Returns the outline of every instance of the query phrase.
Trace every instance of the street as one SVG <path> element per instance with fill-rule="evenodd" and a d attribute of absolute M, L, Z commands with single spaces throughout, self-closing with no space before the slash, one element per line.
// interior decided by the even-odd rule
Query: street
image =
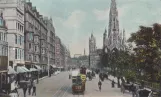
<path fill-rule="evenodd" d="M 121 90 L 115 86 L 115 88 L 111 88 L 111 82 L 107 80 L 106 79 L 103 83 L 102 81 L 102 89 L 101 93 L 98 89 L 98 84 L 97 86 L 98 81 L 98 77 L 96 75 L 96 78 L 91 81 L 88 81 L 87 79 L 86 86 L 86 90 L 84 94 L 77 94 L 73 95 L 72 93 L 71 86 L 71 79 L 68 78 L 68 72 L 61 72 L 61 73 L 55 76 L 53 75 L 52 77 L 48 78 L 46 78 L 40 81 L 38 85 L 37 83 L 37 95 L 36 97 L 131 97 L 131 93 L 127 93 L 123 94 L 119 91 Z M 23 97 L 22 91 L 21 89 L 20 97 Z M 27 97 L 33 97 L 35 96 L 29 96 L 27 91 Z"/>

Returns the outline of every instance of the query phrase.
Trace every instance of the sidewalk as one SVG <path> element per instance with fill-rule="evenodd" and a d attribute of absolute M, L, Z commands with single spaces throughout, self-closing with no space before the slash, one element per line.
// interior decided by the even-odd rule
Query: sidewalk
<path fill-rule="evenodd" d="M 24 97 L 23 93 L 23 89 L 21 87 L 19 90 L 18 88 L 19 97 Z M 26 92 L 26 97 L 36 97 L 37 96 L 33 96 L 31 95 L 29 96 L 28 93 L 28 89 Z M 39 81 L 44 79 L 48 77 L 49 76 L 47 76 L 40 78 Z M 36 83 L 36 87 L 38 85 L 36 80 L 34 80 L 34 83 Z M 32 94 L 32 90 L 31 88 L 31 92 Z"/>

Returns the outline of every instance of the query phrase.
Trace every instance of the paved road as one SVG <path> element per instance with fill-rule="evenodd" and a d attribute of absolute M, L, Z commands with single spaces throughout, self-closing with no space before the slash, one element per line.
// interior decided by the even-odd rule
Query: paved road
<path fill-rule="evenodd" d="M 98 91 L 98 85 L 97 87 L 98 80 L 98 76 L 97 78 L 92 80 L 93 81 L 87 81 L 86 84 L 86 90 L 84 95 L 80 94 L 81 95 L 76 94 L 74 95 L 72 94 L 71 85 L 71 80 L 68 79 L 68 72 L 61 72 L 59 75 L 50 77 L 40 81 L 38 85 L 37 83 L 37 95 L 36 97 L 132 97 L 130 93 L 127 93 L 123 94 L 119 91 L 121 90 L 117 88 L 111 88 L 111 82 L 107 80 L 102 83 L 102 92 Z M 33 97 L 35 96 L 26 96 L 29 97 Z M 22 97 L 23 97 L 23 95 L 19 96 Z"/>
<path fill-rule="evenodd" d="M 63 96 L 67 88 L 68 89 L 71 85 L 71 80 L 68 79 L 68 73 L 66 72 L 61 72 L 61 73 L 55 76 L 53 75 L 52 77 L 48 78 L 46 78 L 40 81 L 39 84 L 36 85 L 37 91 L 36 89 L 37 93 L 36 97 L 57 97 L 61 97 L 62 94 Z M 21 89 L 20 91 L 19 89 L 20 97 L 23 97 L 23 94 Z M 29 96 L 27 91 L 27 97 L 34 97 L 36 96 Z"/>
<path fill-rule="evenodd" d="M 100 92 L 98 88 L 98 84 L 97 86 L 99 80 L 98 77 L 97 75 L 97 78 L 92 80 L 93 81 L 87 81 L 86 84 L 86 88 L 85 95 L 72 95 L 71 93 L 66 96 L 63 97 L 132 97 L 130 93 L 126 92 L 128 93 L 123 94 L 121 93 L 119 88 L 111 88 L 111 82 L 107 80 L 103 82 L 102 83 L 102 91 Z M 69 92 L 71 92 L 70 90 Z"/>

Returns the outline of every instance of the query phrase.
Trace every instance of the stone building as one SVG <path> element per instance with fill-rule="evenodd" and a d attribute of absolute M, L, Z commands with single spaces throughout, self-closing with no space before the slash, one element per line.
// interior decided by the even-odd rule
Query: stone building
<path fill-rule="evenodd" d="M 0 0 L 0 9 L 3 9 L 3 16 L 6 21 L 6 23 L 8 30 L 7 39 L 9 46 L 9 63 L 10 63 L 9 65 L 15 69 L 19 65 L 24 65 L 24 0 Z"/>
<path fill-rule="evenodd" d="M 8 48 L 7 35 L 6 37 L 7 33 L 7 29 L 5 21 L 3 17 L 3 13 L 1 9 L 0 12 L 0 89 L 5 88 L 5 85 L 3 85 L 7 83 L 7 79 L 8 65 Z M 5 58 L 7 59 L 4 59 Z"/>
<path fill-rule="evenodd" d="M 55 63 L 55 29 L 53 23 L 52 18 L 48 19 L 49 18 L 45 17 L 45 22 L 46 20 L 48 32 L 47 37 L 48 50 L 49 56 L 48 55 L 49 58 L 49 63 L 50 65 L 54 65 Z"/>
<path fill-rule="evenodd" d="M 3 16 L 3 12 L 1 12 L 0 21 L 0 56 L 8 56 L 8 48 L 7 35 L 7 28 L 5 23 L 5 19 L 4 21 L 2 14 Z"/>
<path fill-rule="evenodd" d="M 96 51 L 96 39 L 93 35 L 92 33 L 91 36 L 89 39 L 89 54 L 90 64 L 90 68 L 95 68 L 96 67 L 97 61 L 95 59 L 97 54 Z"/>
<path fill-rule="evenodd" d="M 61 41 L 59 37 L 57 35 L 55 38 L 55 63 L 57 67 L 61 65 L 61 55 L 60 51 L 61 47 L 60 49 L 61 45 Z"/>
<path fill-rule="evenodd" d="M 124 50 L 125 48 L 125 39 L 126 41 L 125 36 L 125 31 L 124 29 L 121 33 L 119 26 L 118 12 L 116 2 L 115 0 L 111 0 L 111 4 L 109 16 L 109 23 L 108 30 L 108 34 L 107 36 L 107 32 L 106 28 L 103 36 L 103 48 L 106 48 L 110 50 L 110 51 L 114 50 L 115 47 L 117 50 Z"/>
<path fill-rule="evenodd" d="M 38 65 L 40 66 L 44 69 L 42 70 L 47 70 L 48 66 L 47 68 L 47 61 L 48 63 L 47 58 L 48 57 L 47 54 L 48 54 L 47 51 L 47 32 L 48 32 L 47 28 L 47 24 L 42 15 L 37 11 L 36 7 L 32 6 L 32 3 L 30 2 L 26 2 L 25 5 L 25 59 L 27 67 L 30 68 L 36 65 L 37 67 Z"/>

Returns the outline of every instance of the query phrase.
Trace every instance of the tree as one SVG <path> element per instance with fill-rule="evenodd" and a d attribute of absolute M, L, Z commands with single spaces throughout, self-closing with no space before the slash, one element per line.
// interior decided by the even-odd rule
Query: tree
<path fill-rule="evenodd" d="M 134 48 L 134 49 L 136 56 L 136 62 L 137 66 L 135 67 L 137 67 L 143 71 L 147 76 L 146 78 L 149 77 L 148 80 L 152 81 L 156 81 L 158 79 L 154 76 L 159 73 L 157 72 L 159 71 L 158 66 L 160 69 L 160 58 L 161 54 L 160 50 L 161 44 L 161 25 L 157 24 L 154 24 L 153 27 L 148 27 L 140 26 L 139 32 L 138 30 L 136 33 L 132 33 L 130 39 L 129 37 L 128 42 L 134 42 L 136 44 L 136 48 Z"/>
<path fill-rule="evenodd" d="M 101 59 L 102 63 L 103 68 L 104 67 L 108 67 L 109 61 L 109 57 L 108 59 L 109 55 L 109 51 L 110 52 L 108 48 L 105 47 L 104 49 L 103 47 Z"/>

